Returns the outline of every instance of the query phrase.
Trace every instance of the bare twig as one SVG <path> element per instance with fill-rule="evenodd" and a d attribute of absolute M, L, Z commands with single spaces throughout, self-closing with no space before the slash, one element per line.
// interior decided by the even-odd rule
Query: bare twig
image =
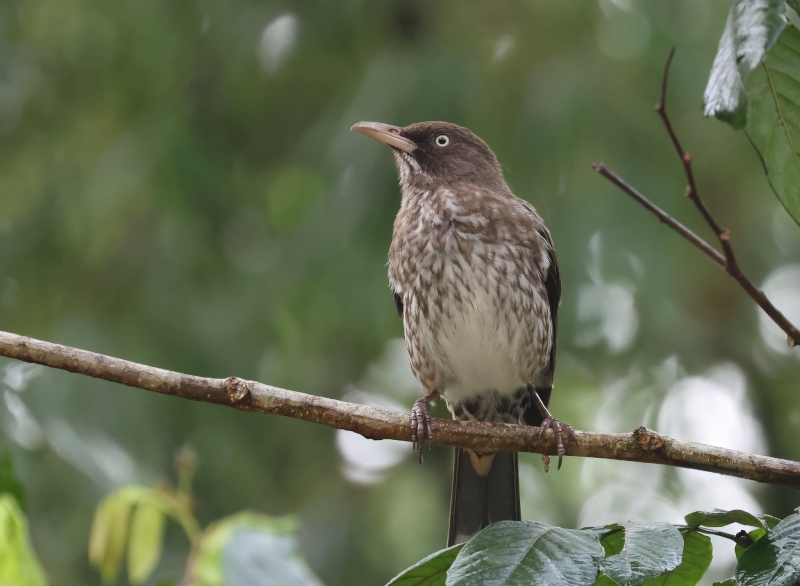
<path fill-rule="evenodd" d="M 675 51 L 674 46 L 669 54 L 664 70 L 661 89 L 660 101 L 655 105 L 655 109 L 661 118 L 682 164 L 687 181 L 686 197 L 692 201 L 718 239 L 724 254 L 718 252 L 705 241 L 659 208 L 602 163 L 593 163 L 592 168 L 627 193 L 659 218 L 661 222 L 666 224 L 680 234 L 726 270 L 777 325 L 786 333 L 788 344 L 793 347 L 800 342 L 800 332 L 769 300 L 762 290 L 755 286 L 738 265 L 730 240 L 730 231 L 720 226 L 700 196 L 697 187 L 692 168 L 692 158 L 690 153 L 684 150 L 673 128 L 666 110 L 666 97 L 669 72 Z"/>
<path fill-rule="evenodd" d="M 591 168 L 619 187 L 652 213 L 662 222 L 680 234 L 719 265 L 725 268 L 725 257 L 700 237 L 668 214 L 648 199 L 614 172 L 607 168 L 604 163 L 594 163 Z"/>
<path fill-rule="evenodd" d="M 286 416 L 355 432 L 372 439 L 412 440 L 409 414 L 364 406 L 291 391 L 235 377 L 215 379 L 192 376 L 0 331 L 0 356 L 43 365 L 114 382 L 133 387 L 192 400 L 225 405 L 239 410 Z M 576 430 L 564 440 L 567 455 L 659 464 L 702 470 L 772 484 L 800 489 L 800 463 L 670 438 L 644 428 L 639 428 L 632 433 L 608 434 Z M 539 437 L 537 427 L 433 419 L 434 444 L 475 449 L 483 452 L 516 451 L 554 455 L 556 451 L 555 439 L 551 429 Z"/>

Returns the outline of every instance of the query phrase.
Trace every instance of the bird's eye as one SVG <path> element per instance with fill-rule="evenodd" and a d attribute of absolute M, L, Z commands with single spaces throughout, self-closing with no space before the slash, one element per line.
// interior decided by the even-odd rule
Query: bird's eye
<path fill-rule="evenodd" d="M 440 147 L 446 147 L 450 142 L 450 140 L 448 136 L 444 135 L 440 135 L 435 138 L 435 144 Z"/>

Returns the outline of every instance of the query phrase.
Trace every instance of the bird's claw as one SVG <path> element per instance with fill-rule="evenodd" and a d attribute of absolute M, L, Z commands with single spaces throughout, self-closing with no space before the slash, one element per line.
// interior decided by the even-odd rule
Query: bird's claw
<path fill-rule="evenodd" d="M 430 412 L 430 402 L 425 398 L 421 398 L 414 402 L 411 413 L 411 432 L 412 446 L 418 456 L 420 464 L 422 462 L 422 445 L 426 439 L 430 441 L 433 439 Z"/>
<path fill-rule="evenodd" d="M 565 453 L 565 449 L 563 443 L 563 439 L 564 433 L 569 436 L 573 430 L 568 423 L 563 423 L 552 417 L 546 417 L 538 429 L 538 434 L 539 438 L 548 428 L 553 430 L 556 438 L 556 447 L 558 458 L 558 462 L 557 469 L 560 470 Z M 550 455 L 543 455 L 542 458 L 544 466 L 545 472 L 549 471 Z"/>

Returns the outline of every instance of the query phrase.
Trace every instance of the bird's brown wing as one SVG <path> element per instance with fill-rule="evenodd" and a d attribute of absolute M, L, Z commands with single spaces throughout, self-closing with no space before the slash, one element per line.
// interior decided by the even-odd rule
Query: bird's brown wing
<path fill-rule="evenodd" d="M 559 266 L 552 237 L 544 222 L 531 204 L 524 200 L 518 200 L 525 211 L 525 222 L 530 230 L 522 231 L 529 235 L 528 247 L 538 255 L 543 250 L 548 259 L 547 273 L 541 275 L 550 311 L 552 334 L 552 342 L 549 360 L 548 368 L 544 378 L 552 381 L 556 365 L 557 329 L 557 314 L 561 299 L 561 283 Z"/>
<path fill-rule="evenodd" d="M 552 348 L 551 346 L 549 369 L 551 379 L 554 373 L 556 362 L 557 318 L 557 313 L 561 298 L 561 282 L 558 262 L 553 243 L 552 238 L 547 229 L 538 229 L 542 238 L 546 243 L 546 253 L 549 259 L 549 265 L 547 273 L 544 277 L 544 283 L 551 315 L 552 329 Z"/>

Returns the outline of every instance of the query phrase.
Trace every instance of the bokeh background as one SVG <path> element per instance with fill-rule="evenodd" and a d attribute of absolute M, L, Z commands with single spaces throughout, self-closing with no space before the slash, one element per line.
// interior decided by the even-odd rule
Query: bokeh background
<path fill-rule="evenodd" d="M 389 149 L 348 130 L 354 122 L 372 119 L 401 125 L 435 118 L 467 125 L 496 151 L 513 191 L 536 205 L 554 234 L 564 286 L 553 413 L 579 428 L 623 432 L 643 424 L 678 437 L 787 458 L 800 459 L 799 355 L 724 272 L 589 169 L 601 159 L 677 218 L 709 239 L 711 235 L 683 194 L 684 176 L 654 109 L 668 48 L 678 45 L 667 102 L 677 130 L 694 157 L 701 192 L 722 223 L 731 228 L 740 264 L 796 322 L 800 320 L 800 230 L 780 207 L 745 136 L 701 115 L 701 96 L 730 3 L 724 0 L 602 0 L 598 2 L 421 0 L 257 1 L 249 0 L 6 0 L 0 4 L 0 329 L 211 378 L 236 375 L 308 393 L 407 410 L 421 391 L 409 369 L 384 265 L 400 194 Z M 175 482 L 174 455 L 184 445 L 197 452 L 197 514 L 203 523 L 243 509 L 301 518 L 300 550 L 325 585 L 379 585 L 445 543 L 452 452 L 435 447 L 419 467 L 408 444 L 377 443 L 319 426 L 171 398 L 0 359 L 0 449 L 10 451 L 27 490 L 32 539 L 53 585 L 100 584 L 87 560 L 86 543 L 94 507 L 115 486 Z M 799 503 L 796 493 L 711 475 L 649 466 L 568 458 L 562 470 L 544 475 L 537 455 L 521 456 L 524 518 L 572 527 L 632 519 L 678 521 L 691 510 L 739 507 L 784 516 Z M 180 577 L 188 550 L 184 536 L 173 528 L 155 578 Z M 718 542 L 713 574 L 724 578 L 733 565 L 732 545 Z"/>

